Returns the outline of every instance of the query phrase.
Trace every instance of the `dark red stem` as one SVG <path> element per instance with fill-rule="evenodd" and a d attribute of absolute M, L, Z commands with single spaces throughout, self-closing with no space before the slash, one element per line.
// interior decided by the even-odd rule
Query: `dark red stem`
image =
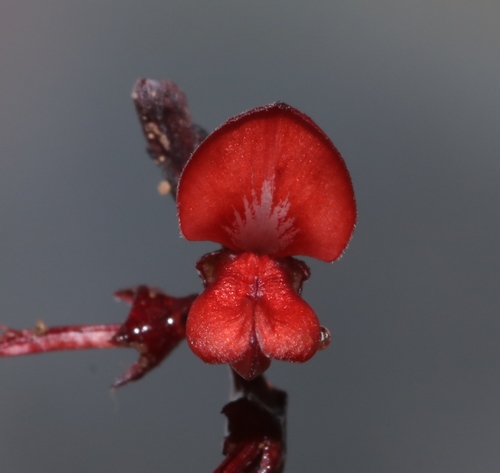
<path fill-rule="evenodd" d="M 118 291 L 114 296 L 132 305 L 128 318 L 123 324 L 62 326 L 47 328 L 43 322 L 38 322 L 33 329 L 16 330 L 0 325 L 0 356 L 16 356 L 63 350 L 77 350 L 95 348 L 131 347 L 139 351 L 139 359 L 131 366 L 112 384 L 115 388 L 139 379 L 162 362 L 168 355 L 185 337 L 185 322 L 191 305 L 197 295 L 195 294 L 181 298 L 172 297 L 156 289 L 145 286 L 139 286 L 135 288 Z"/>
<path fill-rule="evenodd" d="M 287 396 L 285 392 L 273 387 L 262 375 L 251 381 L 247 381 L 231 370 L 233 378 L 233 392 L 232 401 L 224 406 L 222 411 L 228 419 L 228 434 L 225 438 L 223 452 L 227 457 L 213 473 L 281 473 L 284 468 L 286 452 L 286 412 Z"/>
<path fill-rule="evenodd" d="M 179 178 L 183 168 L 192 153 L 207 136 L 206 131 L 192 123 L 185 93 L 172 82 L 165 80 L 139 79 L 134 86 L 132 96 L 145 138 L 148 144 L 147 150 L 150 156 L 161 169 L 165 180 L 169 183 L 172 195 L 175 198 Z"/>

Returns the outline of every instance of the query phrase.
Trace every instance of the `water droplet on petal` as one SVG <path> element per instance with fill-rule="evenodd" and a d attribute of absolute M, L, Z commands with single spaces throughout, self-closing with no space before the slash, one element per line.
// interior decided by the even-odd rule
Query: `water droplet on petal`
<path fill-rule="evenodd" d="M 325 327 L 321 326 L 320 329 L 320 340 L 318 346 L 318 350 L 322 350 L 328 347 L 331 341 L 331 335 L 329 330 Z"/>

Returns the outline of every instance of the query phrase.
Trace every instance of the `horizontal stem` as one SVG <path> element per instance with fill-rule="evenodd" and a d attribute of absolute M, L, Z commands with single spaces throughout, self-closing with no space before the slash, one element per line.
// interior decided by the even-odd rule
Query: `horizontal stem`
<path fill-rule="evenodd" d="M 38 323 L 32 330 L 14 330 L 0 325 L 0 330 L 4 332 L 0 337 L 0 356 L 15 356 L 62 350 L 73 350 L 103 348 L 114 348 L 122 345 L 112 339 L 120 327 L 120 324 L 98 325 L 83 325 L 63 326 L 48 328 L 42 323 Z"/>

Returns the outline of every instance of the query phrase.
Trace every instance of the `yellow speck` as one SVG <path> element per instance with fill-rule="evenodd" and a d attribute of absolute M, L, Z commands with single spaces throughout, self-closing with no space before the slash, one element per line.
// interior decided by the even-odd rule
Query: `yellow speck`
<path fill-rule="evenodd" d="M 164 180 L 160 182 L 157 188 L 158 191 L 160 195 L 166 195 L 170 193 L 172 189 L 172 187 L 170 183 L 168 181 Z"/>
<path fill-rule="evenodd" d="M 33 331 L 35 335 L 42 335 L 46 333 L 48 328 L 42 320 L 38 320 L 35 325 L 33 329 Z"/>

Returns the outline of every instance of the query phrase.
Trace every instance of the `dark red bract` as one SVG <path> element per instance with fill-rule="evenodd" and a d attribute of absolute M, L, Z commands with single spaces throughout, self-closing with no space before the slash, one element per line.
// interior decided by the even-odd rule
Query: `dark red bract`
<path fill-rule="evenodd" d="M 187 320 L 187 339 L 194 352 L 207 363 L 228 363 L 246 379 L 253 379 L 267 369 L 271 359 L 304 362 L 325 345 L 325 336 L 313 311 L 300 297 L 302 282 L 310 276 L 307 266 L 291 256 L 304 255 L 327 261 L 336 260 L 348 244 L 355 225 L 356 209 L 353 188 L 344 161 L 328 137 L 310 118 L 286 104 L 278 103 L 254 109 L 231 119 L 209 136 L 194 153 L 182 172 L 177 198 L 181 232 L 188 240 L 207 240 L 219 243 L 227 249 L 206 256 L 197 264 L 206 289 L 193 304 Z"/>

